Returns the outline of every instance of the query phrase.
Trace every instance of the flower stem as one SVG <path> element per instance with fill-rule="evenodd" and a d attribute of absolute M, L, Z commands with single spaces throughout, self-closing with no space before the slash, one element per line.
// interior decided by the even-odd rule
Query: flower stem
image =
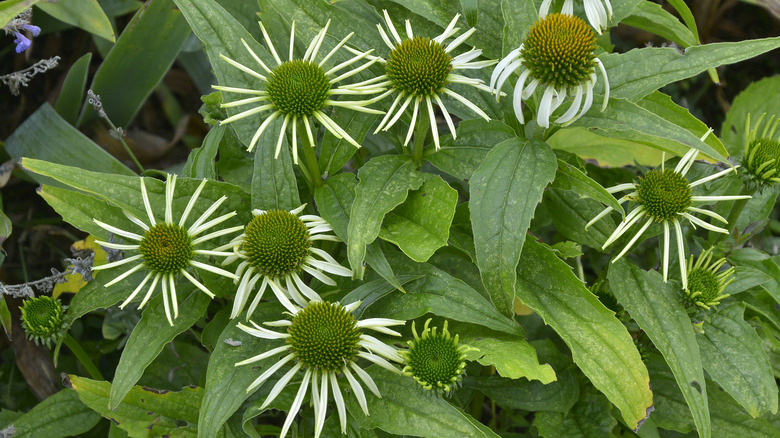
<path fill-rule="evenodd" d="M 97 368 L 93 363 L 85 351 L 81 346 L 77 340 L 68 333 L 66 333 L 63 340 L 66 346 L 70 349 L 85 368 L 92 378 L 98 380 L 105 380 Z"/>
<path fill-rule="evenodd" d="M 304 165 L 314 187 L 319 187 L 323 185 L 323 182 L 316 154 L 316 145 L 309 142 L 308 136 L 302 123 L 299 123 L 297 127 L 298 132 L 293 134 L 299 136 L 301 144 L 301 149 L 303 153 Z"/>
<path fill-rule="evenodd" d="M 414 130 L 413 147 L 413 157 L 418 166 L 422 166 L 423 162 L 423 153 L 426 140 L 430 126 L 430 118 L 431 116 L 426 109 L 420 109 L 419 116 Z"/>
<path fill-rule="evenodd" d="M 742 212 L 746 206 L 750 198 L 746 199 L 741 199 L 734 202 L 727 218 L 727 224 L 732 231 L 736 228 L 737 222 Z M 744 185 L 740 191 L 739 195 L 748 195 L 753 196 L 757 190 L 755 188 L 751 188 Z M 727 235 L 721 235 L 721 238 L 723 238 Z"/>

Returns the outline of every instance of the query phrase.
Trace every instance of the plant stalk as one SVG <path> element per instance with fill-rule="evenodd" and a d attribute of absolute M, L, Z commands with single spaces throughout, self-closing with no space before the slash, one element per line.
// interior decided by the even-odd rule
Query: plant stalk
<path fill-rule="evenodd" d="M 74 354 L 81 364 L 82 364 L 93 379 L 104 381 L 105 380 L 97 368 L 91 360 L 85 351 L 81 346 L 79 342 L 68 333 L 66 333 L 63 339 L 64 343 Z"/>

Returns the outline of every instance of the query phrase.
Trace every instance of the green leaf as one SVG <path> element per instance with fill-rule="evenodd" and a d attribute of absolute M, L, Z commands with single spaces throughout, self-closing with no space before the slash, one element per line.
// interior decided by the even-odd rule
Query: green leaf
<path fill-rule="evenodd" d="M 533 140 L 529 142 L 516 138 L 502 142 L 491 150 L 470 181 L 470 209 L 477 261 L 484 285 L 497 309 L 506 315 L 513 314 L 513 302 L 515 293 L 516 269 L 530 223 L 537 205 L 541 201 L 544 188 L 553 180 L 557 166 L 555 156 L 547 144 Z"/>
<path fill-rule="evenodd" d="M 721 161 L 725 161 L 725 148 L 715 149 L 687 129 L 652 112 L 626 99 L 611 98 L 609 105 L 604 112 L 591 111 L 576 121 L 573 125 L 595 130 L 601 135 L 616 138 L 643 142 L 660 150 L 680 156 L 684 155 L 690 148 L 696 148 L 711 158 Z"/>
<path fill-rule="evenodd" d="M 589 177 L 581 170 L 575 166 L 558 159 L 558 169 L 553 186 L 560 189 L 571 190 L 577 193 L 582 197 L 587 197 L 600 202 L 620 213 L 624 216 L 624 211 L 613 195 L 608 192 L 598 183 Z"/>
<path fill-rule="evenodd" d="M 323 137 L 319 161 L 319 167 L 322 174 L 335 174 L 339 172 L 349 160 L 358 150 L 355 146 L 345 139 L 336 138 L 329 130 L 325 130 Z M 362 144 L 367 134 L 377 121 L 379 116 L 377 115 L 364 113 L 344 108 L 340 108 L 334 107 L 335 114 L 334 121 L 337 120 L 340 127 L 349 133 L 357 143 Z"/>
<path fill-rule="evenodd" d="M 113 29 L 110 21 L 102 9 L 97 0 L 61 0 L 56 3 L 43 2 L 35 5 L 46 13 L 63 22 L 70 24 L 113 43 L 116 41 Z"/>
<path fill-rule="evenodd" d="M 132 171 L 71 125 L 64 119 L 48 104 L 44 104 L 21 125 L 14 132 L 6 141 L 5 146 L 9 154 L 17 161 L 22 157 L 29 157 L 77 167 L 82 169 L 126 175 L 134 175 Z"/>
<path fill-rule="evenodd" d="M 687 313 L 680 300 L 680 291 L 672 284 L 664 282 L 660 274 L 655 271 L 645 272 L 623 260 L 611 265 L 608 275 L 610 289 L 618 300 L 662 354 L 670 367 L 690 409 L 701 437 L 711 437 L 711 429 L 702 361 L 694 331 Z"/>
<path fill-rule="evenodd" d="M 111 384 L 107 382 L 93 380 L 69 374 L 69 384 L 78 394 L 81 401 L 93 410 L 116 424 L 131 436 L 168 437 L 193 437 L 199 432 L 196 428 L 202 398 L 204 394 L 202 388 L 184 388 L 178 392 L 163 391 L 135 386 L 129 391 L 124 403 L 115 409 L 109 409 L 108 402 Z"/>
<path fill-rule="evenodd" d="M 257 355 L 274 347 L 279 342 L 254 337 L 239 329 L 234 320 L 226 326 L 210 356 L 206 376 L 205 391 L 200 409 L 201 414 L 198 419 L 198 437 L 215 437 L 223 425 L 248 397 L 247 388 L 262 372 L 274 363 L 271 359 L 236 368 L 236 363 Z M 276 303 L 261 303 L 255 311 L 255 320 L 260 321 L 277 320 L 281 312 L 281 307 Z M 226 343 L 229 339 L 240 342 L 242 345 L 234 346 Z"/>
<path fill-rule="evenodd" d="M 13 333 L 12 330 L 12 318 L 7 304 L 5 300 L 5 295 L 0 294 L 0 325 L 2 325 L 4 331 L 9 341 L 12 340 Z"/>
<path fill-rule="evenodd" d="M 597 222 L 586 231 L 584 226 L 603 210 L 603 206 L 587 199 L 582 198 L 572 191 L 553 189 L 546 190 L 544 204 L 557 231 L 567 238 L 602 252 L 601 247 L 616 228 L 614 220 L 608 215 Z"/>
<path fill-rule="evenodd" d="M 113 409 L 117 407 L 141 377 L 145 369 L 160 353 L 165 345 L 171 342 L 176 336 L 189 328 L 198 320 L 202 318 L 211 300 L 206 294 L 182 280 L 177 286 L 180 295 L 185 295 L 179 304 L 180 315 L 173 321 L 173 325 L 169 324 L 163 307 L 163 298 L 160 293 L 150 301 L 140 320 L 131 333 L 122 353 L 111 387 L 109 399 L 109 408 Z"/>
<path fill-rule="evenodd" d="M 56 438 L 79 435 L 87 432 L 96 425 L 100 417 L 79 400 L 79 395 L 71 389 L 64 389 L 48 397 L 29 411 L 12 422 L 17 433 L 11 435 L 16 438 L 33 438 L 37 437 Z"/>
<path fill-rule="evenodd" d="M 423 436 L 444 438 L 499 437 L 481 423 L 440 397 L 432 397 L 420 388 L 414 379 L 400 377 L 376 366 L 372 366 L 368 370 L 383 398 L 378 398 L 369 394 L 367 400 L 369 416 L 365 416 L 354 397 L 346 398 L 347 409 L 361 429 L 379 428 L 391 434 Z"/>
<path fill-rule="evenodd" d="M 95 74 L 91 87 L 94 93 L 100 96 L 105 111 L 115 126 L 127 127 L 148 97 L 157 86 L 175 59 L 189 33 L 189 28 L 180 11 L 175 9 L 172 0 L 153 0 L 138 12 L 129 23 Z M 91 106 L 86 106 L 78 123 L 83 124 L 99 117 Z"/>
<path fill-rule="evenodd" d="M 27 9 L 31 7 L 40 0 L 7 0 L 0 3 L 0 27 L 4 27 L 6 25 L 15 17 Z"/>
<path fill-rule="evenodd" d="M 87 53 L 78 59 L 71 67 L 64 81 L 55 106 L 56 111 L 68 124 L 75 125 L 82 105 L 88 70 L 91 59 L 92 53 Z"/>
<path fill-rule="evenodd" d="M 503 35 L 503 42 L 502 57 L 507 55 L 511 51 L 517 48 L 522 44 L 529 29 L 538 20 L 538 13 L 534 2 L 528 1 L 502 0 L 501 7 L 505 23 Z"/>
<path fill-rule="evenodd" d="M 480 118 L 461 121 L 457 128 L 458 139 L 447 136 L 442 141 L 442 148 L 425 156 L 434 166 L 451 175 L 464 180 L 471 178 L 473 173 L 484 160 L 490 150 L 496 145 L 515 136 L 514 131 L 508 126 L 497 120 L 486 121 Z"/>
<path fill-rule="evenodd" d="M 554 412 L 537 412 L 533 424 L 539 431 L 539 436 L 554 438 L 599 438 L 611 435 L 611 431 L 618 424 L 611 414 L 611 405 L 604 395 L 589 393 L 582 395 L 570 412 L 566 414 Z"/>
<path fill-rule="evenodd" d="M 634 430 L 648 414 L 652 404 L 652 393 L 649 387 L 649 378 L 645 367 L 628 331 L 609 309 L 603 306 L 573 273 L 570 267 L 542 245 L 530 239 L 525 245 L 518 269 L 517 295 L 520 300 L 538 313 L 562 338 L 571 349 L 573 360 L 594 385 L 620 410 L 628 426 Z"/>
<path fill-rule="evenodd" d="M 355 197 L 351 210 L 348 231 L 348 258 L 354 274 L 357 278 L 362 278 L 365 269 L 363 265 L 366 251 L 366 245 L 374 241 L 379 234 L 382 221 L 386 214 L 405 200 L 409 190 L 416 190 L 421 186 L 424 180 L 411 161 L 406 156 L 387 155 L 374 158 L 360 168 L 358 175 L 360 181 L 355 189 Z"/>
<path fill-rule="evenodd" d="M 606 68 L 611 88 L 611 97 L 635 101 L 667 84 L 696 75 L 712 67 L 731 64 L 752 58 L 780 47 L 780 37 L 734 42 L 718 43 L 689 47 L 682 54 L 674 48 L 648 48 L 634 49 L 626 53 L 613 53 L 601 55 L 600 58 Z M 613 100 L 609 100 L 612 107 Z"/>
<path fill-rule="evenodd" d="M 204 139 L 202 146 L 191 151 L 180 175 L 193 178 L 203 178 L 216 180 L 216 169 L 215 162 L 220 144 L 227 128 L 226 126 L 214 126 L 208 133 Z"/>
<path fill-rule="evenodd" d="M 724 389 L 754 418 L 769 412 L 777 414 L 778 404 L 778 390 L 768 358 L 762 347 L 762 342 L 753 327 L 744 320 L 743 315 L 745 307 L 739 303 L 730 303 L 719 306 L 709 322 L 705 322 L 703 327 L 704 333 L 697 336 L 704 361 L 704 367 L 711 378 Z"/>
<path fill-rule="evenodd" d="M 457 206 L 450 231 L 448 245 L 462 251 L 467 254 L 473 263 L 476 259 L 475 246 L 471 226 L 468 202 L 463 202 Z"/>
<path fill-rule="evenodd" d="M 453 219 L 458 198 L 457 191 L 452 188 L 439 176 L 427 174 L 422 174 L 424 181 L 420 188 L 409 193 L 406 200 L 400 205 L 386 214 L 378 237 L 396 244 L 408 256 L 415 261 L 424 262 L 428 260 L 436 250 L 446 245 L 449 237 L 449 229 Z"/>
<path fill-rule="evenodd" d="M 450 333 L 459 335 L 459 343 L 478 349 L 478 351 L 472 350 L 466 353 L 466 359 L 475 360 L 486 366 L 495 366 L 497 372 L 503 377 L 514 379 L 525 378 L 529 380 L 537 380 L 544 384 L 556 381 L 556 373 L 549 364 L 540 364 L 536 351 L 524 338 L 517 336 L 485 329 L 474 325 L 458 323 L 453 321 L 450 326 Z"/>
<path fill-rule="evenodd" d="M 780 94 L 780 75 L 775 75 L 753 82 L 734 99 L 724 121 L 720 131 L 724 141 L 731 155 L 739 158 L 744 154 L 745 138 L 745 127 L 747 115 L 751 114 L 751 126 L 756 123 L 761 114 L 766 113 L 768 117 L 772 115 L 780 116 L 780 99 L 769 99 L 765 97 Z"/>
<path fill-rule="evenodd" d="M 630 16 L 621 21 L 624 24 L 646 30 L 676 43 L 683 47 L 687 47 L 692 46 L 698 43 L 697 39 L 685 25 L 684 25 L 674 16 L 661 7 L 661 5 L 643 0 L 637 7 Z"/>
<path fill-rule="evenodd" d="M 531 381 L 524 379 L 510 379 L 497 376 L 481 377 L 464 376 L 463 383 L 464 387 L 479 390 L 502 407 L 510 409 L 518 409 L 530 411 L 547 411 L 565 413 L 571 408 L 578 399 L 580 391 L 578 383 L 571 370 L 558 371 L 556 381 L 546 384 L 539 381 Z"/>
<path fill-rule="evenodd" d="M 571 128 L 560 129 L 547 140 L 553 149 L 574 153 L 584 160 L 590 159 L 595 160 L 600 166 L 618 167 L 630 165 L 637 163 L 648 166 L 658 166 L 661 162 L 663 152 L 643 140 L 627 140 L 603 136 L 582 127 Z"/>
<path fill-rule="evenodd" d="M 256 146 L 252 184 L 252 207 L 263 210 L 280 209 L 288 211 L 295 209 L 301 205 L 292 161 L 286 139 L 283 142 L 278 158 L 275 157 L 275 150 L 278 137 L 271 135 L 263 135 Z M 281 128 L 283 122 L 280 118 L 269 125 L 270 132 L 278 132 Z M 298 147 L 308 147 L 303 144 Z"/>
<path fill-rule="evenodd" d="M 731 295 L 734 295 L 745 291 L 754 287 L 763 285 L 773 280 L 770 276 L 760 270 L 746 266 L 735 266 L 734 276 L 734 280 L 726 286 L 724 293 Z"/>
<path fill-rule="evenodd" d="M 779 304 L 780 302 L 780 267 L 777 262 L 779 259 L 772 258 L 767 254 L 751 248 L 742 248 L 731 251 L 727 256 L 729 263 L 736 266 L 747 266 L 758 270 L 766 274 L 770 277 L 768 281 L 761 286 L 770 293 Z"/>

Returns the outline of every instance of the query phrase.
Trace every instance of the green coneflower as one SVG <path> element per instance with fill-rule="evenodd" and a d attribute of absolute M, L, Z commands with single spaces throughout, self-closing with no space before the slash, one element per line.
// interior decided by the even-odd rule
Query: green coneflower
<path fill-rule="evenodd" d="M 236 212 L 228 213 L 206 222 L 209 218 L 228 197 L 224 196 L 214 203 L 195 221 L 186 229 L 185 224 L 207 181 L 203 181 L 192 195 L 179 221 L 174 223 L 172 206 L 176 180 L 176 176 L 168 174 L 166 180 L 164 221 L 157 221 L 151 207 L 144 178 L 140 178 L 141 194 L 148 218 L 148 223 L 123 210 L 123 213 L 142 230 L 142 234 L 121 229 L 104 223 L 97 219 L 92 219 L 95 224 L 107 231 L 139 243 L 130 244 L 96 241 L 99 245 L 108 248 L 127 251 L 138 251 L 136 255 L 113 262 L 93 267 L 92 270 L 105 270 L 138 261 L 136 265 L 109 282 L 104 286 L 109 287 L 140 270 L 145 269 L 149 272 L 119 308 L 123 308 L 135 298 L 146 284 L 153 280 L 138 309 L 143 308 L 151 297 L 158 283 L 162 283 L 163 301 L 168 322 L 173 326 L 173 319 L 178 316 L 178 304 L 175 286 L 175 275 L 181 274 L 196 287 L 213 298 L 214 294 L 186 270 L 191 266 L 230 278 L 236 278 L 235 274 L 196 260 L 195 256 L 229 256 L 233 254 L 213 250 L 197 249 L 197 246 L 209 240 L 241 230 L 242 226 L 224 229 L 200 236 L 204 232 L 235 216 Z M 171 306 L 174 310 L 171 318 Z"/>
<path fill-rule="evenodd" d="M 55 300 L 48 296 L 41 296 L 25 300 L 21 308 L 21 325 L 25 332 L 28 339 L 33 340 L 38 345 L 44 345 L 49 346 L 52 342 L 56 342 L 65 334 L 64 311 L 68 306 L 63 306 L 59 300 Z"/>
<path fill-rule="evenodd" d="M 688 263 L 687 288 L 683 289 L 690 302 L 697 306 L 708 310 L 712 307 L 717 305 L 724 299 L 730 296 L 729 294 L 724 294 L 725 289 L 730 283 L 734 281 L 734 274 L 735 268 L 731 267 L 725 271 L 719 272 L 720 268 L 726 263 L 726 259 L 722 258 L 712 262 L 712 256 L 713 246 L 707 250 L 701 253 L 695 264 L 693 255 L 690 256 Z"/>
<path fill-rule="evenodd" d="M 454 57 L 453 51 L 475 32 L 475 28 L 470 29 L 448 43 L 446 41 L 459 31 L 455 26 L 461 15 L 457 14 L 441 35 L 431 38 L 415 35 L 408 19 L 405 24 L 406 38 L 401 37 L 386 10 L 383 11 L 387 32 L 379 23 L 377 26 L 384 42 L 392 50 L 387 60 L 379 60 L 385 64 L 386 74 L 349 87 L 358 91 L 366 87 L 391 87 L 382 97 L 395 93 L 396 96 L 387 113 L 376 129 L 374 133 L 391 128 L 400 118 L 408 107 L 412 106 L 412 118 L 403 146 L 409 145 L 420 111 L 426 110 L 429 117 L 430 125 L 436 149 L 440 148 L 439 135 L 434 112 L 434 103 L 440 108 L 453 138 L 457 138 L 454 124 L 441 98 L 446 95 L 460 102 L 486 120 L 490 120 L 487 114 L 463 96 L 447 87 L 451 84 L 465 84 L 490 93 L 483 81 L 455 73 L 456 70 L 477 69 L 492 65 L 496 61 L 472 61 L 482 55 L 482 50 L 472 49 Z"/>
<path fill-rule="evenodd" d="M 405 366 L 402 374 L 413 377 L 424 389 L 445 392 L 449 392 L 453 386 L 458 386 L 462 378 L 463 371 L 466 365 L 466 354 L 471 348 L 466 345 L 458 345 L 458 334 L 452 338 L 447 328 L 448 320 L 444 324 L 443 329 L 437 333 L 437 327 L 429 328 L 431 318 L 424 323 L 424 328 L 420 335 L 416 332 L 414 321 L 412 325 L 412 330 L 415 340 L 408 341 L 409 349 L 398 353 L 403 357 Z"/>
<path fill-rule="evenodd" d="M 747 115 L 745 130 L 746 134 L 744 154 L 742 163 L 750 178 L 762 186 L 774 183 L 780 182 L 780 134 L 775 138 L 773 138 L 780 124 L 780 120 L 771 115 L 759 137 L 758 133 L 760 126 L 766 114 L 763 114 L 751 129 L 750 122 L 750 114 Z"/>
<path fill-rule="evenodd" d="M 594 32 L 581 18 L 557 13 L 544 16 L 531 27 L 523 43 L 498 63 L 491 77 L 490 88 L 499 96 L 500 90 L 511 74 L 520 69 L 520 74 L 514 89 L 513 106 L 516 117 L 520 123 L 525 123 L 522 102 L 528 100 L 540 86 L 544 89 L 537 111 L 536 123 L 541 127 L 548 128 L 553 114 L 564 102 L 569 94 L 574 95 L 574 100 L 567 110 L 553 122 L 565 126 L 572 123 L 586 113 L 591 108 L 593 97 L 593 89 L 597 81 L 596 67 L 600 68 L 605 84 L 605 93 L 601 111 L 606 108 L 609 98 L 609 82 L 603 65 L 595 54 L 596 42 Z"/>
<path fill-rule="evenodd" d="M 726 224 L 726 219 L 714 212 L 693 206 L 694 204 L 751 198 L 748 196 L 697 196 L 692 193 L 696 186 L 716 179 L 730 172 L 735 172 L 736 168 L 731 167 L 691 183 L 685 177 L 698 155 L 698 150 L 692 148 L 680 161 L 673 170 L 663 168 L 651 170 L 635 183 L 621 184 L 606 190 L 610 193 L 629 191 L 629 193 L 617 201 L 622 204 L 627 201 L 633 201 L 638 205 L 623 220 L 603 245 L 602 249 L 612 244 L 640 220 L 647 219 L 639 230 L 613 260 L 615 262 L 625 255 L 646 230 L 654 223 L 661 223 L 663 227 L 663 278 L 667 280 L 669 256 L 670 225 L 673 225 L 676 233 L 683 289 L 687 287 L 687 279 L 684 243 L 682 237 L 681 219 L 687 219 L 694 227 L 698 226 L 716 232 L 728 234 L 728 230 L 710 224 L 696 217 L 693 213 L 701 213 Z M 613 208 L 607 207 L 585 226 L 586 230 L 594 223 L 611 212 Z"/>
<path fill-rule="evenodd" d="M 248 320 L 269 286 L 281 303 L 292 313 L 294 307 L 290 299 L 302 307 L 310 300 L 321 301 L 319 295 L 302 281 L 301 274 L 305 272 L 325 284 L 333 286 L 337 284 L 324 273 L 347 277 L 351 276 L 351 270 L 342 266 L 326 252 L 312 245 L 317 240 L 341 241 L 332 232 L 331 226 L 321 217 L 314 215 L 297 216 L 305 209 L 305 204 L 291 211 L 277 210 L 264 211 L 254 210 L 255 217 L 245 228 L 242 234 L 226 245 L 216 249 L 220 251 L 230 249 L 234 251 L 223 261 L 223 267 L 241 259 L 235 274 L 239 284 L 231 315 L 231 319 L 237 317 L 243 309 L 251 292 L 258 281 L 263 280 L 260 287 L 245 316 Z"/>
<path fill-rule="evenodd" d="M 243 39 L 241 41 L 251 56 L 262 69 L 262 74 L 221 54 L 220 57 L 234 67 L 262 81 L 266 85 L 264 90 L 245 89 L 226 86 L 213 86 L 217 90 L 253 96 L 248 98 L 222 104 L 225 108 L 241 106 L 256 103 L 260 105 L 227 118 L 220 123 L 225 124 L 261 113 L 272 111 L 257 129 L 247 150 L 252 151 L 267 127 L 278 117 L 283 117 L 283 124 L 278 136 L 276 151 L 278 157 L 288 123 L 292 128 L 292 149 L 294 163 L 298 162 L 297 141 L 297 124 L 303 122 L 309 145 L 316 146 L 310 120 L 315 119 L 338 139 L 345 139 L 356 147 L 361 147 L 351 136 L 323 111 L 326 107 L 342 107 L 357 111 L 380 115 L 384 112 L 365 107 L 382 98 L 354 101 L 333 100 L 336 96 L 358 94 L 366 95 L 378 93 L 386 89 L 379 86 L 362 87 L 358 90 L 342 86 L 335 86 L 339 82 L 356 74 L 372 65 L 376 59 L 342 73 L 343 69 L 369 56 L 370 52 L 357 52 L 356 56 L 326 70 L 326 64 L 346 43 L 355 32 L 348 34 L 328 53 L 317 62 L 319 50 L 326 36 L 330 21 L 326 25 L 311 42 L 302 59 L 293 59 L 295 36 L 295 23 L 293 22 L 290 38 L 289 56 L 287 61 L 282 61 L 261 21 L 259 24 L 267 46 L 277 65 L 272 69 L 268 67 Z"/>
<path fill-rule="evenodd" d="M 291 319 L 263 323 L 271 327 L 286 327 L 286 334 L 266 329 L 251 321 L 252 328 L 238 323 L 239 328 L 249 334 L 260 338 L 285 340 L 284 345 L 237 363 L 236 366 L 254 363 L 282 353 L 288 353 L 262 374 L 247 389 L 248 393 L 263 383 L 289 362 L 295 363 L 275 384 L 261 407 L 265 407 L 273 401 L 296 374 L 303 369 L 303 379 L 281 431 L 280 438 L 285 437 L 304 399 L 307 389 L 311 386 L 311 401 L 314 407 L 315 419 L 315 438 L 319 437 L 324 425 L 330 390 L 335 401 L 342 432 L 346 433 L 346 408 L 337 377 L 343 374 L 364 413 L 369 415 L 365 393 L 355 374 L 374 395 L 381 398 L 378 388 L 369 374 L 356 363 L 360 357 L 395 373 L 400 371 L 388 361 L 401 362 L 396 349 L 365 333 L 367 329 L 394 336 L 401 335 L 388 327 L 406 324 L 404 321 L 382 318 L 356 320 L 352 313 L 361 305 L 359 301 L 345 306 L 338 303 L 312 301 L 302 308 L 294 306 Z"/>

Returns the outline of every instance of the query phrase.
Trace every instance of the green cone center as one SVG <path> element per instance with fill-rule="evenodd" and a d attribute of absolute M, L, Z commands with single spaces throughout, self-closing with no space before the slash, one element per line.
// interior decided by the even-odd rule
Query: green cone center
<path fill-rule="evenodd" d="M 63 311 L 62 306 L 58 300 L 55 300 L 48 296 L 42 296 L 25 301 L 21 309 L 24 326 L 29 335 L 41 337 L 49 337 L 57 333 L 62 322 L 63 318 Z"/>
<path fill-rule="evenodd" d="M 417 339 L 412 345 L 409 351 L 407 364 L 411 369 L 412 375 L 424 385 L 430 385 L 434 388 L 449 384 L 458 378 L 461 368 L 461 355 L 452 338 L 445 337 L 441 332 Z"/>
<path fill-rule="evenodd" d="M 388 58 L 386 64 L 386 74 L 392 83 L 394 88 L 405 94 L 420 97 L 429 97 L 440 94 L 446 83 L 449 73 L 452 69 L 452 58 L 439 43 L 423 37 L 414 37 L 403 41 L 395 46 Z"/>
<path fill-rule="evenodd" d="M 594 33 L 590 26 L 581 19 L 577 17 L 557 13 L 548 15 L 533 25 L 530 29 L 523 43 L 521 54 L 523 65 L 530 70 L 532 78 L 538 79 L 541 83 L 559 89 L 578 86 L 588 80 L 595 67 L 595 54 L 596 42 Z"/>
<path fill-rule="evenodd" d="M 691 270 L 688 274 L 688 290 L 692 293 L 700 292 L 701 294 L 695 297 L 695 300 L 700 301 L 706 304 L 721 295 L 720 284 L 715 274 L 710 270 L 698 268 Z"/>
<path fill-rule="evenodd" d="M 270 101 L 282 114 L 300 117 L 307 117 L 322 109 L 325 105 L 331 85 L 323 69 L 315 63 L 299 60 L 291 60 L 283 63 L 274 69 L 269 76 L 266 87 Z"/>
<path fill-rule="evenodd" d="M 743 165 L 751 175 L 758 177 L 760 179 L 767 179 L 771 177 L 778 178 L 780 171 L 780 142 L 767 139 L 755 139 L 748 146 L 748 154 L 747 159 L 743 159 Z M 762 167 L 765 163 L 769 163 Z"/>
<path fill-rule="evenodd" d="M 645 207 L 647 215 L 660 222 L 673 219 L 690 207 L 692 202 L 692 190 L 688 181 L 684 176 L 672 169 L 658 170 L 650 170 L 637 185 L 637 202 Z"/>
<path fill-rule="evenodd" d="M 143 255 L 144 264 L 153 272 L 166 275 L 179 272 L 188 266 L 194 255 L 191 237 L 185 229 L 178 225 L 166 223 L 159 223 L 146 231 L 139 244 L 139 252 Z"/>
<path fill-rule="evenodd" d="M 296 358 L 306 367 L 327 371 L 338 371 L 347 363 L 354 360 L 358 351 L 358 344 L 361 334 L 361 330 L 357 328 L 355 318 L 339 304 L 335 303 L 313 301 L 305 308 L 296 314 L 287 332 L 291 335 L 286 340 L 291 346 Z"/>
<path fill-rule="evenodd" d="M 246 226 L 244 240 L 241 251 L 248 259 L 249 264 L 263 275 L 273 278 L 279 278 L 300 270 L 308 254 L 311 244 L 310 237 L 307 227 L 295 214 L 282 210 L 272 210 L 258 215 Z"/>

